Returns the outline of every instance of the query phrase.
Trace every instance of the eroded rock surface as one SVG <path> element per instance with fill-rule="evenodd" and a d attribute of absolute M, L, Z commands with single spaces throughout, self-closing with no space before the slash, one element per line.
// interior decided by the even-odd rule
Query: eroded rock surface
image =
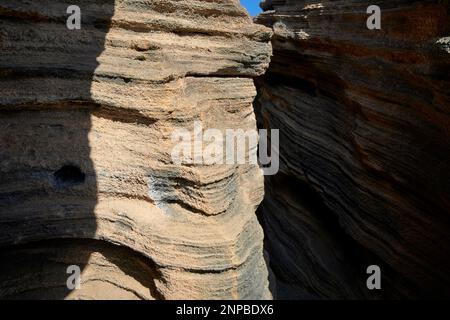
<path fill-rule="evenodd" d="M 257 22 L 273 28 L 274 57 L 268 72 L 256 82 L 259 93 L 256 106 L 261 126 L 280 129 L 281 174 L 267 180 L 266 187 L 267 196 L 261 211 L 271 264 L 278 281 L 278 297 L 358 298 L 439 297 L 450 295 L 450 62 L 448 46 L 450 33 L 450 1 L 328 1 L 267 0 L 262 4 L 266 11 L 257 18 Z M 370 292 L 366 289 L 366 268 L 373 264 L 381 266 L 383 290 Z M 382 12 L 382 30 L 369 30 L 366 26 L 366 9 L 373 4 L 380 5 Z"/>
<path fill-rule="evenodd" d="M 252 78 L 261 75 L 269 65 L 271 29 L 253 24 L 237 0 L 209 1 L 76 0 L 72 1 L 36 0 L 7 0 L 0 3 L 0 284 L 0 297 L 8 298 L 247 299 L 270 298 L 266 268 L 263 258 L 263 235 L 254 211 L 263 198 L 263 176 L 257 165 L 174 165 L 171 157 L 172 143 L 171 134 L 177 127 L 192 130 L 195 121 L 202 121 L 204 128 L 257 129 L 252 104 L 256 92 Z M 66 286 L 68 265 L 79 265 L 82 270 L 80 290 L 69 292 Z M 68 5 L 79 5 L 82 15 L 81 30 L 68 30 L 66 25 Z"/>

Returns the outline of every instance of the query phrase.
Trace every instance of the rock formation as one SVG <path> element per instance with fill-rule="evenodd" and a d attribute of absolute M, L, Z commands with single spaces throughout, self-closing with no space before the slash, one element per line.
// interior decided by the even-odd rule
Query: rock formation
<path fill-rule="evenodd" d="M 171 134 L 177 128 L 192 130 L 195 121 L 202 121 L 204 128 L 257 129 L 252 104 L 256 92 L 252 78 L 263 74 L 269 63 L 271 52 L 270 29 L 253 23 L 237 0 L 154 0 L 76 0 L 70 1 L 38 0 L 7 0 L 0 3 L 0 298 L 149 299 L 253 299 L 270 298 L 267 269 L 263 257 L 263 233 L 254 213 L 263 197 L 263 176 L 257 165 L 175 165 L 171 158 L 172 143 Z M 80 290 L 71 291 L 66 287 L 67 268 L 73 264 L 82 270 Z M 66 25 L 68 5 L 78 5 L 81 10 L 81 29 L 69 30 Z"/>
<path fill-rule="evenodd" d="M 450 296 L 450 49 L 450 1 L 326 1 L 266 0 L 262 5 L 265 10 L 255 21 L 274 29 L 272 62 L 266 75 L 257 80 L 258 96 L 255 106 L 261 127 L 280 129 L 280 173 L 266 181 L 266 197 L 260 213 L 266 234 L 266 243 L 277 284 L 278 298 L 389 298 Z M 366 287 L 368 265 L 380 265 L 382 273 L 382 290 L 369 291 Z M 368 5 L 378 4 L 382 12 L 382 30 L 369 30 L 366 26 Z"/>

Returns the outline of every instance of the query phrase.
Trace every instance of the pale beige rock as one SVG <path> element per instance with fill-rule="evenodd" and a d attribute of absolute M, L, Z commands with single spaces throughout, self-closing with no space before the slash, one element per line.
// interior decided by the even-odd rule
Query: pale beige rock
<path fill-rule="evenodd" d="M 132 0 L 74 1 L 82 10 L 82 29 L 70 31 L 66 27 L 66 9 L 69 3 L 62 1 L 8 1 L 0 3 L 0 242 L 2 258 L 0 264 L 0 296 L 4 298 L 156 299 L 253 299 L 270 298 L 262 247 L 263 235 L 254 213 L 263 196 L 263 176 L 256 165 L 179 166 L 171 163 L 172 131 L 178 128 L 192 129 L 194 121 L 202 121 L 204 128 L 256 129 L 252 105 L 256 93 L 252 78 L 262 74 L 268 66 L 271 52 L 269 28 L 253 24 L 237 1 L 146 1 Z M 80 265 L 83 271 L 80 291 L 69 292 L 66 287 L 66 267 L 71 264 Z"/>

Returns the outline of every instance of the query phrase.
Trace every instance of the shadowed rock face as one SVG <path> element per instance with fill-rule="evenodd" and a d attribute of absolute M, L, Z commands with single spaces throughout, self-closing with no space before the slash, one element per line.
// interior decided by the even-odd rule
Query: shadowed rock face
<path fill-rule="evenodd" d="M 278 297 L 356 298 L 441 297 L 450 295 L 450 59 L 448 46 L 450 34 L 450 1 L 377 1 L 382 11 L 382 29 L 371 31 L 366 28 L 366 8 L 373 3 L 369 1 L 267 1 L 262 4 L 266 12 L 257 17 L 257 22 L 273 28 L 275 33 L 273 40 L 274 56 L 268 72 L 257 81 L 258 94 L 256 108 L 261 127 L 280 128 L 281 174 L 266 180 L 266 197 L 260 213 L 266 233 L 266 243 L 272 267 L 278 281 Z M 366 288 L 366 268 L 373 264 L 380 265 L 382 272 L 382 290 L 370 293 Z"/>
<path fill-rule="evenodd" d="M 269 298 L 267 271 L 263 258 L 263 235 L 254 213 L 263 196 L 263 179 L 259 167 L 252 165 L 226 166 L 176 165 L 171 162 L 172 132 L 179 128 L 192 130 L 195 121 L 202 121 L 204 129 L 256 129 L 252 103 L 256 92 L 252 78 L 261 75 L 268 66 L 271 50 L 269 29 L 253 24 L 237 1 L 168 1 L 112 0 L 44 1 L 7 0 L 0 3 L 0 298 L 77 299 L 104 298 L 149 299 L 252 299 Z M 82 29 L 70 31 L 66 27 L 66 10 L 69 5 L 79 5 L 82 15 Z M 70 291 L 66 288 L 67 268 L 77 264 L 82 270 L 80 290 Z"/>

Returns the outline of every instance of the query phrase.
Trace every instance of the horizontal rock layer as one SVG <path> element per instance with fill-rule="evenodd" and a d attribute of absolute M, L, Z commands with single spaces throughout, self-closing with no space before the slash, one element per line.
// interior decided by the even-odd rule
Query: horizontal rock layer
<path fill-rule="evenodd" d="M 263 235 L 254 213 L 263 196 L 263 181 L 261 170 L 255 165 L 175 165 L 170 157 L 174 144 L 170 136 L 175 129 L 193 130 L 194 122 L 201 120 L 204 128 L 256 130 L 256 124 L 252 103 L 256 93 L 252 78 L 262 74 L 268 65 L 271 52 L 270 29 L 254 24 L 237 1 L 170 1 L 114 0 L 44 1 L 9 0 L 0 4 L 0 243 L 1 260 L 0 296 L 4 298 L 31 298 L 244 299 L 270 298 L 266 266 L 263 259 Z M 66 267 L 70 265 L 82 266 L 81 289 L 70 292 L 66 287 Z M 69 30 L 66 26 L 68 5 L 79 5 L 82 16 L 81 30 Z"/>
<path fill-rule="evenodd" d="M 267 74 L 257 81 L 258 95 L 256 108 L 261 126 L 280 129 L 281 174 L 266 181 L 267 197 L 261 211 L 261 218 L 264 222 L 271 264 L 278 281 L 278 296 L 289 297 L 348 298 L 449 297 L 450 293 L 450 168 L 450 56 L 448 48 L 450 32 L 450 1 L 322 1 L 266 0 L 262 5 L 266 11 L 256 18 L 257 22 L 274 29 L 274 56 Z M 366 268 L 373 264 L 381 266 L 382 291 L 369 291 L 366 287 Z M 368 30 L 366 9 L 374 3 L 381 7 L 381 30 Z"/>

